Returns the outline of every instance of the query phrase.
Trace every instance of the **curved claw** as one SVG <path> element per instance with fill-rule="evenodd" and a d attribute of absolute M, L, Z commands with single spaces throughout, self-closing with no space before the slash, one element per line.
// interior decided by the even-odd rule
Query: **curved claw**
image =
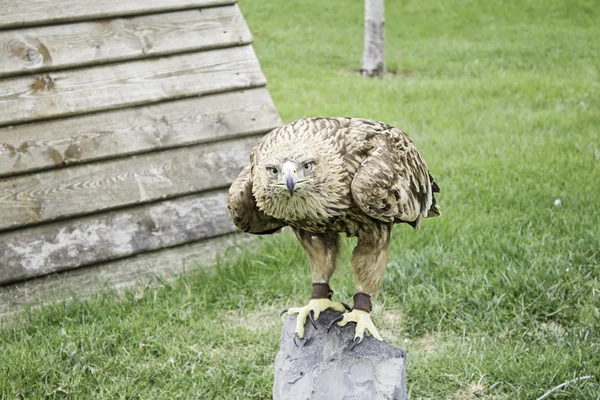
<path fill-rule="evenodd" d="M 347 304 L 342 302 L 341 304 L 345 307 L 347 311 L 352 311 L 352 308 Z"/>
<path fill-rule="evenodd" d="M 286 308 L 282 310 L 280 314 L 280 317 L 284 315 L 283 314 L 287 313 L 289 309 L 290 308 Z"/>
<path fill-rule="evenodd" d="M 300 339 L 298 333 L 295 333 L 294 337 L 293 338 L 294 345 L 297 347 L 299 347 L 296 341 L 296 339 L 301 340 L 303 339 Z"/>
<path fill-rule="evenodd" d="M 308 313 L 308 318 L 310 322 L 314 328 L 315 330 L 319 330 L 318 329 L 315 322 L 314 317 L 314 310 L 310 310 L 309 315 Z"/>
<path fill-rule="evenodd" d="M 357 336 L 356 338 L 355 336 L 353 343 L 350 348 L 350 350 L 353 350 L 358 344 L 362 342 L 363 337 L 361 336 Z"/>
<path fill-rule="evenodd" d="M 327 332 L 329 332 L 334 325 L 339 322 L 343 320 L 344 316 L 345 315 L 340 315 L 333 320 L 332 320 L 327 329 Z"/>

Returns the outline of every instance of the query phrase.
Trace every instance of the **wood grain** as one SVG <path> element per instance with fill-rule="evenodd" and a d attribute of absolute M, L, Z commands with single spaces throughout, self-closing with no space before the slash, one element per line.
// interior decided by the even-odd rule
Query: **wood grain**
<path fill-rule="evenodd" d="M 85 299 L 98 292 L 109 289 L 121 291 L 137 286 L 142 290 L 146 287 L 155 287 L 185 274 L 193 273 L 201 267 L 211 267 L 217 257 L 237 251 L 240 247 L 254 242 L 258 236 L 234 233 L 207 239 L 176 247 L 142 254 L 122 259 L 52 274 L 43 277 L 12 285 L 0 286 L 0 320 L 9 316 L 15 316 L 28 307 L 59 301 L 65 301 L 74 296 L 80 299 Z"/>
<path fill-rule="evenodd" d="M 88 265 L 191 242 L 228 233 L 235 231 L 226 206 L 226 189 L 220 191 L 186 197 L 138 207 L 72 220 L 1 234 L 0 247 L 0 283 L 12 282 Z"/>
<path fill-rule="evenodd" d="M 19 74 L 23 74 L 119 61 L 230 46 L 250 43 L 252 38 L 237 4 L 228 6 L 140 16 L 63 25 L 0 31 L 0 77 Z"/>
<path fill-rule="evenodd" d="M 0 79 L 0 126 L 29 121 L 91 112 L 157 102 L 162 100 L 173 99 L 260 86 L 264 86 L 266 82 L 251 45 L 180 55 L 82 69 L 54 72 L 41 75 Z"/>
<path fill-rule="evenodd" d="M 69 118 L 19 125 L 12 128 L 0 128 L 0 177 L 75 164 L 156 150 L 220 140 L 240 136 L 265 132 L 280 125 L 281 121 L 266 88 L 258 88 L 245 91 L 231 92 L 181 100 Z"/>
<path fill-rule="evenodd" d="M 232 4 L 236 0 L 147 0 L 143 1 L 131 0 L 96 0 L 92 1 L 84 0 L 29 0 L 25 1 L 5 0 L 0 0 L 0 10 L 2 10 L 2 18 L 0 18 L 0 28 L 41 25 L 112 17 L 139 14 L 145 14 L 170 10 L 178 10 L 228 4 Z"/>
<path fill-rule="evenodd" d="M 71 168 L 7 179 L 0 181 L 0 230 L 4 230 L 56 219 L 81 215 L 204 191 L 229 185 L 248 162 L 250 152 L 258 137 L 249 137 L 233 141 L 227 141 L 153 153 L 121 159 L 112 162 L 88 164 Z"/>

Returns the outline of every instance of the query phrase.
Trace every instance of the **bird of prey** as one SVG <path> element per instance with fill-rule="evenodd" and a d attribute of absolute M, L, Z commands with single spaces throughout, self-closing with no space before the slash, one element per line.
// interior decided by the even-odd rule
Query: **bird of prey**
<path fill-rule="evenodd" d="M 417 229 L 422 219 L 440 216 L 441 212 L 432 194 L 440 189 L 433 180 L 423 159 L 413 142 L 403 131 L 378 121 L 358 118 L 310 118 L 295 121 L 275 129 L 264 136 L 252 150 L 250 161 L 229 189 L 228 206 L 234 224 L 242 231 L 254 234 L 267 234 L 276 232 L 289 225 L 307 253 L 312 281 L 312 297 L 306 306 L 286 309 L 281 313 L 298 314 L 294 338 L 303 339 L 306 319 L 313 323 L 326 308 L 344 313 L 334 320 L 340 327 L 355 321 L 354 346 L 362 341 L 365 332 L 382 341 L 370 317 L 371 299 L 378 291 L 384 275 L 390 251 L 390 234 L 395 223 L 407 223 Z M 336 266 L 340 233 L 358 237 L 352 257 L 352 272 L 355 276 L 354 308 L 333 301 L 329 282 Z"/>

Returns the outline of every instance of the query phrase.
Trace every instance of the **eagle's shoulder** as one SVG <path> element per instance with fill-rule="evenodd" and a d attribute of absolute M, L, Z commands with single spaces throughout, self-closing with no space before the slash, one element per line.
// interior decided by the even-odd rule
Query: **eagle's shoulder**
<path fill-rule="evenodd" d="M 254 150 L 251 155 L 250 163 L 244 168 L 229 188 L 227 198 L 227 204 L 231 218 L 237 228 L 247 233 L 260 234 L 269 234 L 280 230 L 285 224 L 284 222 L 265 214 L 258 207 L 252 192 L 253 188 L 253 164 Z"/>
<path fill-rule="evenodd" d="M 351 157 L 354 165 L 359 164 L 356 168 L 351 185 L 353 198 L 359 207 L 367 214 L 373 218 L 388 222 L 409 222 L 416 226 L 422 218 L 426 218 L 431 207 L 436 205 L 432 193 L 440 190 L 433 181 L 423 158 L 414 143 L 406 133 L 401 130 L 384 123 L 376 121 L 357 119 L 355 123 L 361 131 L 365 133 L 363 140 L 369 144 L 364 146 L 368 151 L 359 152 Z"/>

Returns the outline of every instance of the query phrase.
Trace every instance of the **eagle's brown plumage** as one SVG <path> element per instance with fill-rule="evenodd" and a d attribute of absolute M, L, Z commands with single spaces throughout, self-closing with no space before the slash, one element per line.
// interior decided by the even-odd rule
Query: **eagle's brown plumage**
<path fill-rule="evenodd" d="M 335 267 L 339 233 L 359 237 L 352 259 L 352 270 L 356 277 L 356 307 L 367 308 L 364 295 L 371 296 L 377 292 L 383 277 L 389 254 L 390 233 L 394 224 L 404 222 L 417 228 L 422 218 L 440 216 L 440 211 L 432 194 L 440 189 L 434 182 L 423 159 L 411 139 L 400 130 L 381 122 L 356 118 L 313 118 L 298 120 L 275 129 L 263 137 L 252 151 L 250 162 L 230 188 L 228 204 L 233 221 L 243 231 L 255 234 L 271 233 L 290 225 L 306 251 L 309 260 L 314 287 L 327 285 Z M 310 311 L 320 312 L 309 305 Z M 372 331 L 374 327 L 366 326 Z"/>

